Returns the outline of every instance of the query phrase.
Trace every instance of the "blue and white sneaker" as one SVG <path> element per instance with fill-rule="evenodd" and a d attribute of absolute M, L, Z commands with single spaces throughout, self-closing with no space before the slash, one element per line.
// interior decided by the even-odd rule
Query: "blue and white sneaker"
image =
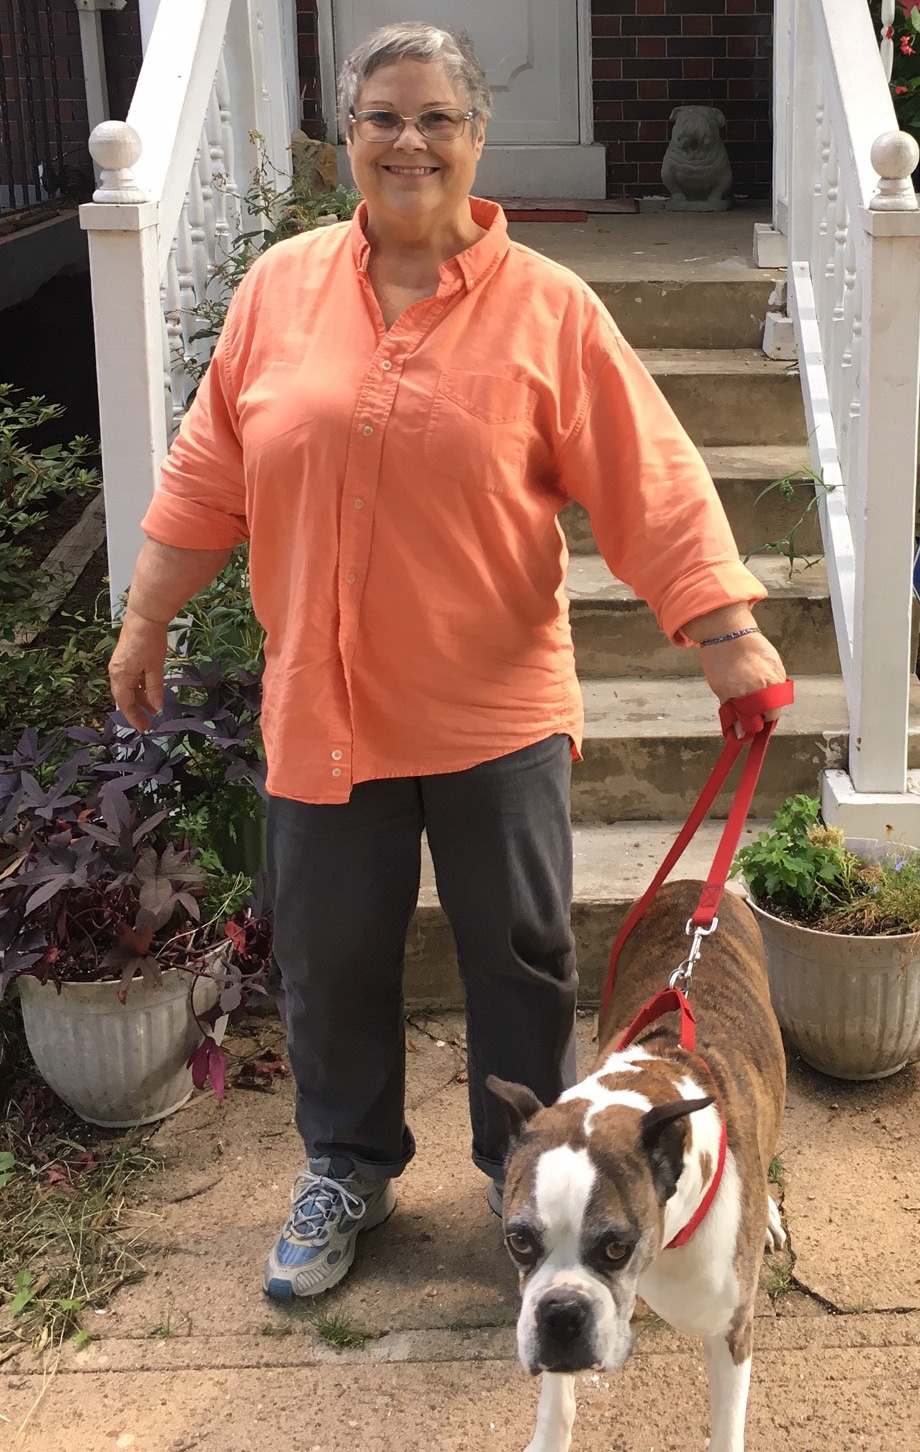
<path fill-rule="evenodd" d="M 392 1181 L 365 1182 L 352 1175 L 341 1181 L 306 1169 L 295 1177 L 291 1195 L 292 1211 L 266 1261 L 263 1276 L 263 1289 L 272 1299 L 282 1300 L 319 1295 L 339 1283 L 352 1265 L 358 1232 L 380 1225 L 395 1209 L 396 1195 Z"/>

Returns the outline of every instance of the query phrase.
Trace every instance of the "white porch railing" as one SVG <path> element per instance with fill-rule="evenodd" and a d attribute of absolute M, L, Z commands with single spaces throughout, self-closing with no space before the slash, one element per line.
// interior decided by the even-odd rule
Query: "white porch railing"
<path fill-rule="evenodd" d="M 911 573 L 914 548 L 918 404 L 920 389 L 920 213 L 910 177 L 918 158 L 918 145 L 898 128 L 867 0 L 777 0 L 775 12 L 775 229 L 787 236 L 788 305 L 795 327 L 813 467 L 833 491 L 820 497 L 821 522 L 838 645 L 849 714 L 849 772 L 825 772 L 822 794 L 825 816 L 860 836 L 905 836 L 920 842 L 920 795 L 910 793 L 907 764 L 909 682 L 911 678 Z"/>
<path fill-rule="evenodd" d="M 293 0 L 158 0 L 127 122 L 103 122 L 92 134 L 89 147 L 102 172 L 94 200 L 80 208 L 81 226 L 88 232 L 99 394 L 102 461 L 113 615 L 129 583 L 142 538 L 139 524 L 157 483 L 160 465 L 186 404 L 189 381 L 181 360 L 195 349 L 196 320 L 191 315 L 229 241 L 246 223 L 241 202 L 257 159 L 253 133 L 263 136 L 267 155 L 278 169 L 287 165 L 291 130 L 289 69 L 293 66 Z M 148 20 L 155 6 L 148 0 L 144 14 Z"/>

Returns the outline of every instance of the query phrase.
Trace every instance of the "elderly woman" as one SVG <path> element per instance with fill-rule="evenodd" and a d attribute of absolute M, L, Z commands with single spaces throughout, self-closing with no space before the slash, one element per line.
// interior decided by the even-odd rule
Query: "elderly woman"
<path fill-rule="evenodd" d="M 489 1178 L 490 1205 L 500 1211 L 506 1132 L 501 1108 L 484 1087 L 488 1073 L 528 1085 L 547 1103 L 572 1082 L 576 980 L 570 914 L 573 869 L 568 787 L 584 724 L 564 594 L 566 551 L 557 515 L 571 498 L 589 509 L 597 542 L 613 572 L 647 600 L 674 643 L 701 646 L 703 671 L 720 701 L 785 679 L 780 658 L 757 629 L 750 608 L 765 592 L 744 567 L 700 456 L 595 295 L 573 274 L 509 239 L 501 208 L 470 196 L 491 105 L 484 75 L 466 40 L 425 24 L 395 24 L 373 34 L 344 63 L 341 114 L 361 204 L 353 220 L 276 245 L 253 267 L 235 296 L 211 366 L 173 446 L 152 504 L 111 674 L 116 703 L 139 729 L 160 708 L 167 626 L 188 597 L 214 577 L 235 544 L 249 540 L 253 605 L 266 630 L 263 731 L 268 761 L 269 862 L 276 913 L 275 952 L 287 992 L 289 1045 L 307 1166 L 294 1182 L 291 1211 L 265 1266 L 263 1288 L 273 1297 L 312 1296 L 336 1284 L 352 1265 L 357 1232 L 383 1222 L 395 1205 L 394 1183 L 415 1152 L 404 1114 L 403 958 L 419 884 L 421 834 L 426 831 L 440 898 L 454 932 L 467 1003 L 472 1160 Z"/>

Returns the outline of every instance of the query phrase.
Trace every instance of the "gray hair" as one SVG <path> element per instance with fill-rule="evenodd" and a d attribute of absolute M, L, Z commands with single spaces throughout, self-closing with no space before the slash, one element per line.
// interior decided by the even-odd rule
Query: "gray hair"
<path fill-rule="evenodd" d="M 441 63 L 452 85 L 469 96 L 469 105 L 484 125 L 491 114 L 492 96 L 482 67 L 465 32 L 454 32 L 423 22 L 401 22 L 379 28 L 354 49 L 341 66 L 338 85 L 339 118 L 343 133 L 348 131 L 350 113 L 364 84 L 376 70 L 403 60 L 425 63 Z"/>

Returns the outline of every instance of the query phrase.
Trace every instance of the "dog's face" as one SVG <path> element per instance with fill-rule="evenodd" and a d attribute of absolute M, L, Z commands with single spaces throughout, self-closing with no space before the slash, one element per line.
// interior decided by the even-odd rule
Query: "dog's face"
<path fill-rule="evenodd" d="M 649 1066 L 629 1089 L 604 1067 L 545 1110 L 528 1090 L 490 1078 L 489 1086 L 507 1106 L 516 1140 L 506 1171 L 503 1218 L 506 1247 L 519 1272 L 523 1300 L 516 1333 L 521 1364 L 532 1374 L 620 1368 L 633 1347 L 630 1326 L 640 1276 L 666 1242 L 665 1206 L 672 1197 L 693 1140 L 687 1115 L 712 1103 L 711 1098 L 682 1095 L 667 1072 L 655 1075 Z"/>

